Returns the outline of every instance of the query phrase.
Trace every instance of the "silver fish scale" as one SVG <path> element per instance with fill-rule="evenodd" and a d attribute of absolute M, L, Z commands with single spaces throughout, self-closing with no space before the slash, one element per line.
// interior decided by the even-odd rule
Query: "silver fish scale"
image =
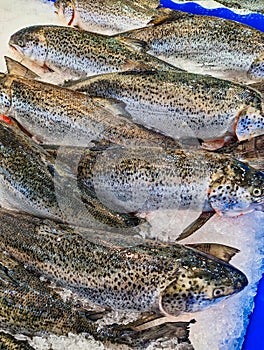
<path fill-rule="evenodd" d="M 143 149 L 141 157 L 137 150 L 125 149 L 120 150 L 105 152 L 97 158 L 97 161 L 93 169 L 93 184 L 97 197 L 107 206 L 121 212 L 134 212 L 176 208 L 181 209 L 186 208 L 194 208 L 202 210 L 205 202 L 209 185 L 209 174 L 208 169 L 203 160 L 198 156 L 184 158 L 181 151 L 179 157 L 162 153 L 160 150 Z"/>
<path fill-rule="evenodd" d="M 242 110 L 248 106 L 252 106 L 262 114 L 261 97 L 255 90 L 240 85 L 208 76 L 186 73 L 158 71 L 159 72 L 131 72 L 107 74 L 89 78 L 76 83 L 70 84 L 70 88 L 86 93 L 91 96 L 112 97 L 122 101 L 134 121 L 159 131 L 176 139 L 181 138 L 199 138 L 203 140 L 215 140 L 230 135 L 235 136 L 235 120 Z M 255 123 L 261 129 L 262 118 L 260 114 Z M 246 126 L 242 124 L 241 128 L 247 132 Z"/>
<path fill-rule="evenodd" d="M 184 69 L 188 63 L 188 71 L 197 72 L 198 68 L 202 72 L 210 72 L 215 75 L 224 76 L 227 72 L 235 80 L 247 80 L 247 73 L 256 58 L 258 58 L 264 52 L 264 34 L 253 28 L 234 22 L 212 17 L 185 14 L 180 12 L 175 11 L 175 19 L 160 24 L 155 26 L 128 32 L 124 35 L 137 39 L 145 41 L 148 45 L 148 52 L 176 66 Z"/>

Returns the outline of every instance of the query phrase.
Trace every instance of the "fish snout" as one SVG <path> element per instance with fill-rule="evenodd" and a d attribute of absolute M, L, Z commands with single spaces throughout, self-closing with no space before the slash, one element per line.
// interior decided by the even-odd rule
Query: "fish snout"
<path fill-rule="evenodd" d="M 245 274 L 241 272 L 240 273 L 238 277 L 235 281 L 234 286 L 234 290 L 237 292 L 239 292 L 243 290 L 248 284 L 248 280 Z"/>
<path fill-rule="evenodd" d="M 40 65 L 44 65 L 47 55 L 47 42 L 45 36 L 44 30 L 42 30 L 40 26 L 33 26 L 31 27 L 27 27 L 20 30 L 12 35 L 9 40 L 9 45 L 12 50 L 18 53 L 27 59 L 34 61 Z"/>
<path fill-rule="evenodd" d="M 237 122 L 235 126 L 235 133 L 239 141 L 243 141 L 246 140 L 254 138 L 252 137 L 260 136 L 264 134 L 264 116 L 261 111 L 256 109 L 250 106 L 242 110 L 238 117 Z"/>

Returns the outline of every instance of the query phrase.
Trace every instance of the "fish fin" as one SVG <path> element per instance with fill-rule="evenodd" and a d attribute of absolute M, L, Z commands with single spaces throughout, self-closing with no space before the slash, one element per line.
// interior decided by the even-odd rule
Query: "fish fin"
<path fill-rule="evenodd" d="M 84 316 L 90 320 L 95 322 L 96 321 L 101 319 L 108 314 L 111 310 L 106 309 L 101 311 L 87 310 L 81 311 L 81 312 Z"/>
<path fill-rule="evenodd" d="M 26 78 L 33 79 L 40 78 L 39 75 L 38 75 L 28 68 L 17 61 L 9 57 L 5 56 L 4 57 L 8 72 L 8 74 L 12 74 L 20 76 Z"/>
<path fill-rule="evenodd" d="M 236 248 L 220 244 L 214 243 L 202 243 L 200 244 L 186 244 L 186 246 L 193 248 L 194 248 L 200 251 L 214 256 L 221 260 L 225 261 L 226 262 L 230 262 L 233 256 L 237 254 L 240 250 Z"/>
<path fill-rule="evenodd" d="M 126 106 L 127 105 L 123 102 L 117 99 L 113 98 L 93 97 L 91 97 L 92 101 L 97 105 L 104 108 L 109 111 L 115 115 L 120 115 L 127 118 L 131 120 L 132 119 L 130 114 L 125 110 Z"/>
<path fill-rule="evenodd" d="M 184 13 L 180 11 L 170 10 L 171 9 L 160 8 L 158 10 L 160 14 L 151 20 L 148 24 L 151 24 L 156 26 L 166 23 L 172 22 L 178 20 L 182 18 L 191 17 L 193 17 L 193 15 L 191 14 Z"/>
<path fill-rule="evenodd" d="M 223 147 L 226 143 L 224 138 L 222 139 L 207 141 L 203 141 L 201 145 L 202 148 L 208 150 L 213 151 Z"/>
<path fill-rule="evenodd" d="M 142 71 L 151 70 L 151 68 L 153 68 L 154 71 L 156 69 L 151 66 L 143 62 L 130 60 L 131 59 L 127 59 L 123 65 L 122 68 L 124 71 Z"/>
<path fill-rule="evenodd" d="M 176 337 L 179 342 L 189 341 L 189 326 L 192 321 L 188 322 L 166 322 L 166 317 L 160 317 L 160 315 L 150 316 L 153 322 L 155 318 L 158 319 L 164 319 L 163 323 L 159 322 L 158 325 L 151 326 L 147 328 L 141 327 L 140 329 L 139 324 L 143 325 L 146 321 L 146 317 L 127 324 L 126 325 L 114 324 L 106 326 L 100 330 L 101 334 L 102 332 L 109 337 L 109 340 L 114 337 L 115 342 L 123 343 L 138 349 L 149 344 L 151 342 L 157 339 L 166 337 L 167 338 L 172 338 Z"/>
<path fill-rule="evenodd" d="M 191 235 L 203 226 L 215 213 L 214 211 L 203 211 L 198 218 L 183 230 L 177 238 L 176 241 L 179 241 L 188 237 Z"/>
<path fill-rule="evenodd" d="M 133 51 L 142 52 L 145 53 L 148 48 L 148 43 L 142 40 L 132 38 L 124 36 L 118 36 L 120 37 L 116 37 L 116 40 L 123 44 L 125 44 L 129 48 L 135 50 Z"/>
<path fill-rule="evenodd" d="M 255 82 L 257 83 L 248 84 L 247 86 L 256 90 L 260 93 L 263 94 L 264 92 L 264 83 L 262 82 Z"/>

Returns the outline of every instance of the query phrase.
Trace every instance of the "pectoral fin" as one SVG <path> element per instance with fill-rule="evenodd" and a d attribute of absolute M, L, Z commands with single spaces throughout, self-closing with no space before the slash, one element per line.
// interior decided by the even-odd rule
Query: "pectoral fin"
<path fill-rule="evenodd" d="M 121 37 L 116 37 L 116 40 L 121 43 L 125 44 L 128 48 L 134 50 L 132 51 L 142 52 L 146 52 L 147 48 L 148 50 L 148 45 L 145 41 L 128 37 L 124 36 L 119 36 Z"/>
<path fill-rule="evenodd" d="M 202 243 L 200 244 L 187 244 L 186 246 L 193 248 L 194 248 L 200 251 L 214 256 L 226 262 L 230 262 L 230 261 L 234 255 L 236 255 L 239 251 L 239 249 L 232 247 L 220 244 L 212 243 Z"/>
<path fill-rule="evenodd" d="M 179 241 L 190 236 L 191 235 L 203 226 L 215 213 L 214 211 L 203 211 L 198 218 L 183 230 L 180 234 L 176 240 L 177 241 Z"/>
<path fill-rule="evenodd" d="M 99 330 L 101 336 L 113 341 L 117 343 L 121 343 L 126 344 L 132 347 L 140 348 L 143 346 L 147 346 L 150 342 L 160 338 L 170 338 L 177 337 L 179 342 L 186 342 L 190 343 L 189 338 L 189 326 L 191 322 L 166 322 L 166 318 L 164 316 L 164 323 L 158 324 L 158 325 L 146 328 L 142 327 L 142 330 L 136 330 L 139 329 L 139 324 L 143 324 L 151 319 L 153 321 L 156 319 L 163 319 L 158 315 L 151 315 L 150 318 L 144 318 L 128 324 L 123 326 L 123 325 L 114 324 Z"/>
<path fill-rule="evenodd" d="M 34 79 L 39 78 L 39 76 L 28 68 L 17 61 L 9 57 L 5 56 L 4 56 L 8 72 L 10 74 L 18 75 L 25 78 Z"/>

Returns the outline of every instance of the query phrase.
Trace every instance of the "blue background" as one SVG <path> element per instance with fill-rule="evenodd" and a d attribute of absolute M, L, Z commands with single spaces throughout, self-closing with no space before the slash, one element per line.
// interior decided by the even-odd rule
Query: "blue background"
<path fill-rule="evenodd" d="M 180 4 L 176 4 L 171 1 L 167 0 L 161 0 L 161 6 L 196 14 L 215 16 L 223 18 L 230 19 L 246 24 L 263 31 L 264 33 L 264 15 L 254 13 L 247 15 L 238 15 L 227 9 L 219 8 L 221 9 L 206 9 L 196 4 L 192 3 Z M 255 298 L 255 307 L 253 312 L 250 318 L 250 322 L 248 327 L 246 337 L 243 346 L 242 350 L 264 350 L 264 338 L 263 334 L 264 328 L 264 277 L 262 277 L 258 287 L 258 292 Z M 56 0 L 49 0 L 54 2 Z"/>

